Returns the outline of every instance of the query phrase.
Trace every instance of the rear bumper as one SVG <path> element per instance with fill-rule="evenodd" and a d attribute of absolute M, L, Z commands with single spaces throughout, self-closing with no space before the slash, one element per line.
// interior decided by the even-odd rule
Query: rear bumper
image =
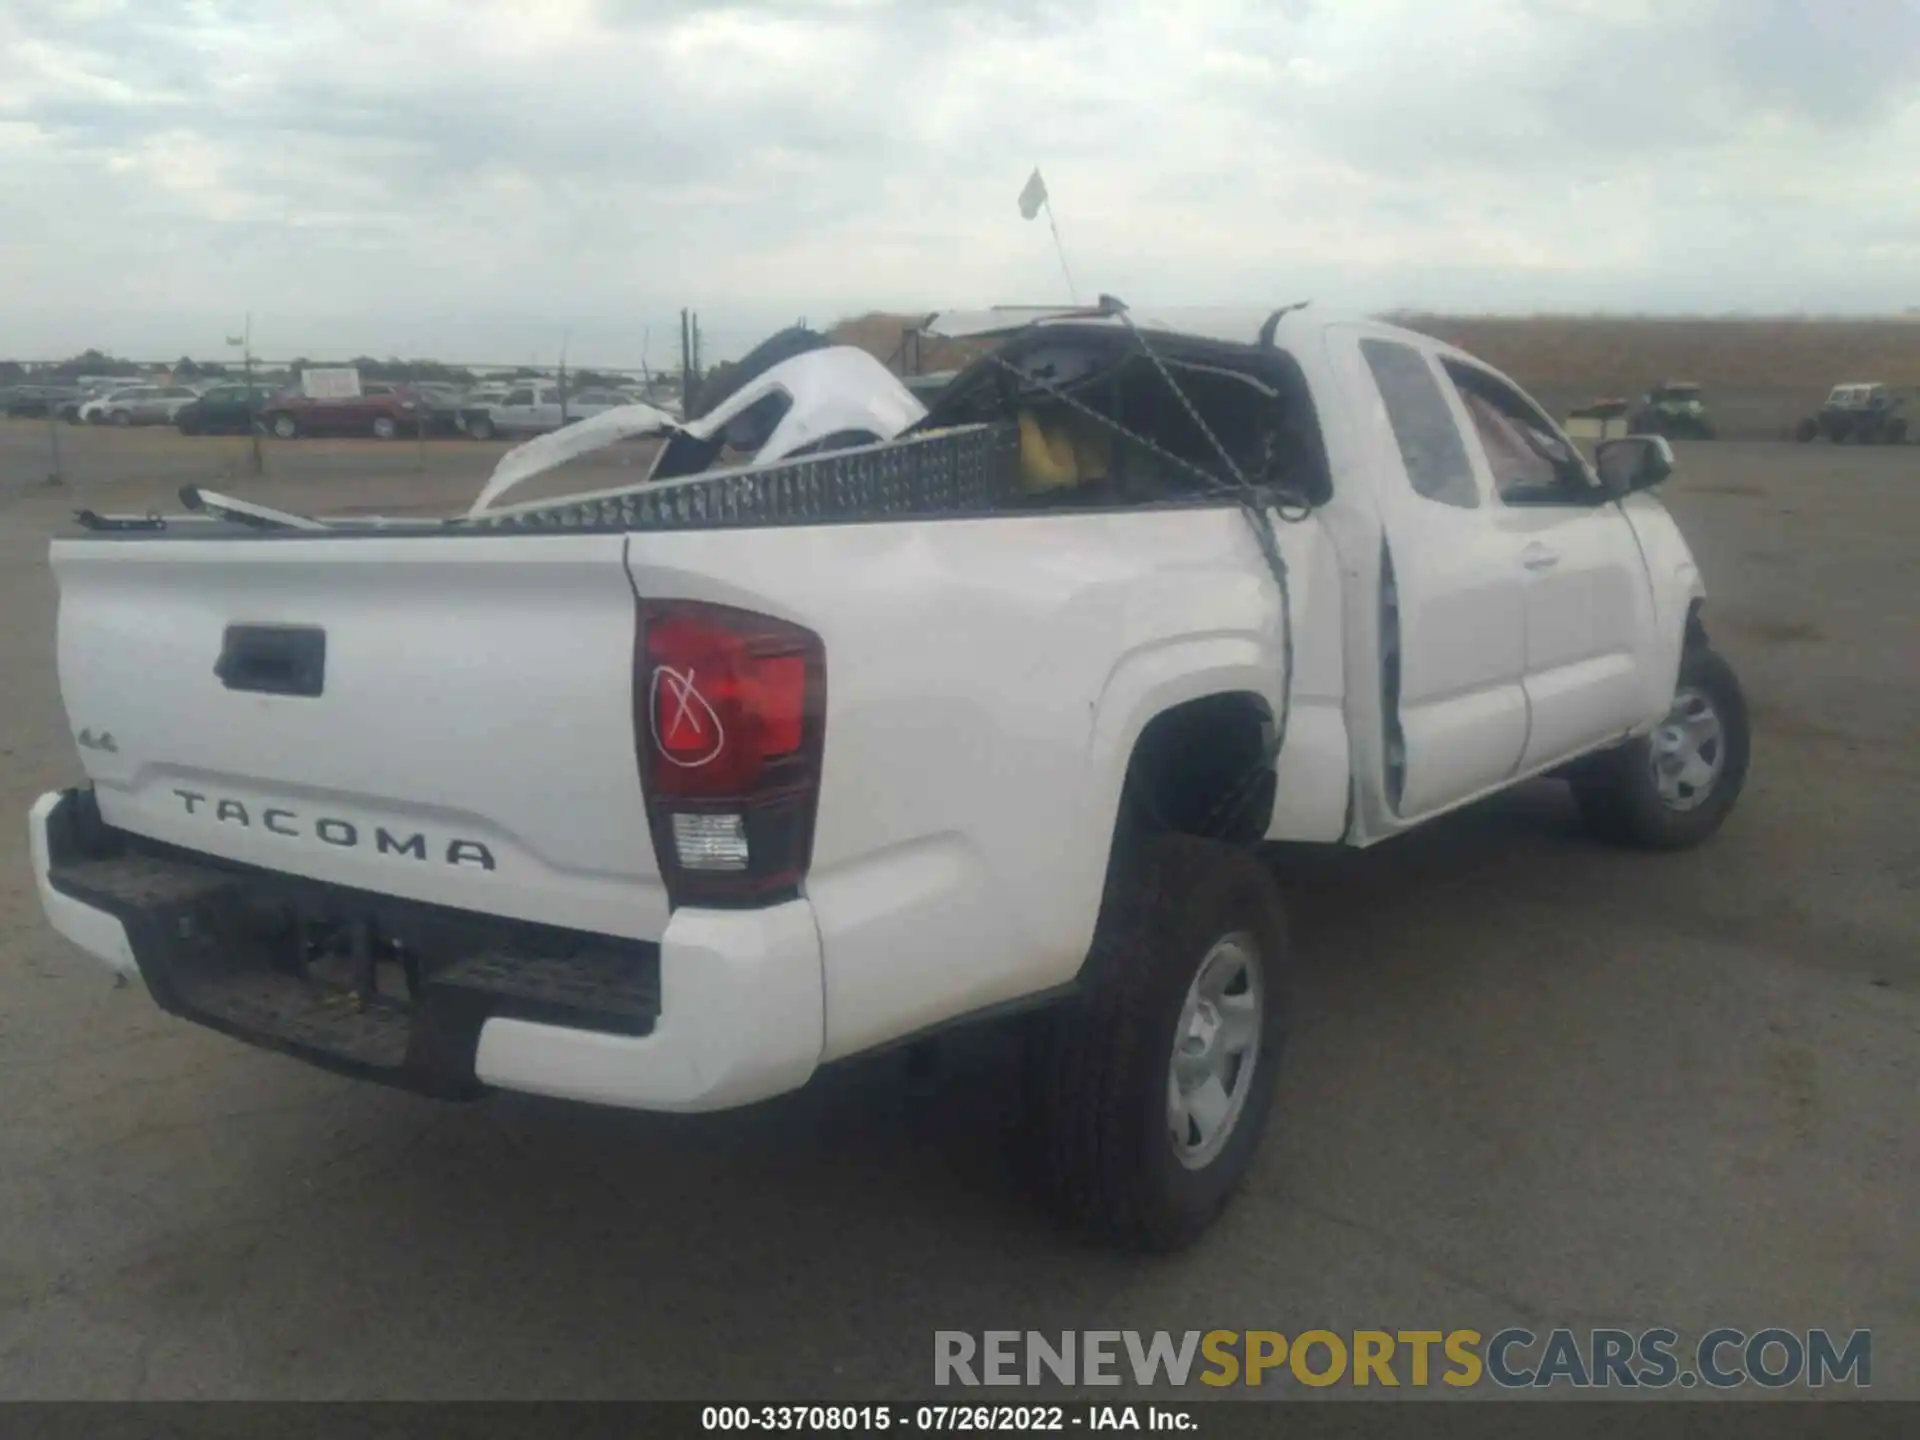
<path fill-rule="evenodd" d="M 334 1071 L 447 1098 L 469 1098 L 493 1087 L 641 1109 L 701 1112 L 749 1103 L 801 1086 L 820 1062 L 824 1036 L 824 988 L 820 944 L 810 905 L 804 899 L 754 911 L 678 910 L 657 945 L 520 926 L 246 869 L 144 842 L 103 827 L 88 791 L 44 794 L 31 811 L 29 849 L 47 919 L 59 933 L 121 975 L 140 978 L 163 1010 Z M 413 945 L 418 984 L 396 999 L 375 979 L 370 1005 L 291 961 L 297 946 L 264 933 L 259 917 L 348 916 Z"/>

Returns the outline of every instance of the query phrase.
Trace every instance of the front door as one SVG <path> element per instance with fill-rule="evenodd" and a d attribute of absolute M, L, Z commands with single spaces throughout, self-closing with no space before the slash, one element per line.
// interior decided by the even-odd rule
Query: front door
<path fill-rule="evenodd" d="M 1370 413 L 1358 418 L 1383 482 L 1377 486 L 1383 535 L 1380 668 L 1388 804 L 1402 818 L 1415 819 L 1496 787 L 1510 777 L 1524 752 L 1527 730 L 1524 615 L 1521 573 L 1512 555 L 1513 543 L 1491 522 L 1491 498 L 1468 453 L 1462 415 L 1430 353 L 1408 342 L 1344 327 L 1328 331 L 1335 361 L 1346 374 L 1345 393 L 1361 398 Z"/>

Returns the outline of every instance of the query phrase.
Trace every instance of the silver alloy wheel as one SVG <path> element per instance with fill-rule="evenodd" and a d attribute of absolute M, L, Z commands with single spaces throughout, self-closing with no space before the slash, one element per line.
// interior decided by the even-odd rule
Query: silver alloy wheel
<path fill-rule="evenodd" d="M 1690 687 L 1679 690 L 1668 716 L 1650 737 L 1650 762 L 1655 785 L 1662 803 L 1669 809 L 1688 812 L 1705 802 L 1712 792 L 1725 766 L 1725 742 L 1722 723 L 1708 695 Z"/>
<path fill-rule="evenodd" d="M 1170 1138 L 1177 1159 L 1187 1169 L 1200 1169 L 1211 1163 L 1226 1146 L 1244 1109 L 1260 1054 L 1264 1009 L 1264 986 L 1258 942 L 1246 932 L 1235 932 L 1219 939 L 1203 959 L 1190 986 L 1175 1032 L 1168 1074 L 1167 1111 Z"/>

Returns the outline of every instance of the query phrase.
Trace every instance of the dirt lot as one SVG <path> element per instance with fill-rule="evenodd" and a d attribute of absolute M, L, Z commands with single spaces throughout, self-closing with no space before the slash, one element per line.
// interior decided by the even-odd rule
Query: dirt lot
<path fill-rule="evenodd" d="M 1873 1393 L 1920 1398 L 1920 1240 L 1911 1205 L 1920 1164 L 1920 826 L 1915 825 L 1920 669 L 1912 558 L 1920 531 L 1920 452 L 1727 444 L 1686 447 L 1670 494 L 1713 589 L 1708 626 L 1748 684 L 1758 726 L 1750 792 L 1715 844 L 1665 859 L 1608 852 L 1581 838 L 1562 790 L 1544 783 L 1362 856 L 1278 859 L 1295 908 L 1301 1019 L 1272 1133 L 1247 1192 L 1198 1251 L 1166 1262 L 1128 1262 L 1075 1247 L 1034 1216 L 1001 1165 L 1007 1056 L 992 1036 L 963 1045 L 931 1097 L 904 1099 L 893 1063 L 869 1062 L 751 1111 L 702 1119 L 646 1117 L 511 1097 L 453 1108 L 342 1081 L 165 1018 L 45 929 L 32 895 L 21 818 L 35 794 L 79 775 L 53 680 L 54 590 L 44 562 L 46 535 L 75 504 L 143 508 L 189 480 L 218 479 L 241 443 L 90 435 L 68 457 L 76 483 L 40 489 L 43 426 L 0 426 L 0 815 L 0 1162 L 0 1394 L 12 1397 L 875 1397 L 928 1391 L 935 1328 L 1481 1328 L 1528 1325 L 1873 1327 Z M 275 449 L 257 497 L 310 509 L 463 502 L 492 460 L 475 448 L 370 444 Z"/>

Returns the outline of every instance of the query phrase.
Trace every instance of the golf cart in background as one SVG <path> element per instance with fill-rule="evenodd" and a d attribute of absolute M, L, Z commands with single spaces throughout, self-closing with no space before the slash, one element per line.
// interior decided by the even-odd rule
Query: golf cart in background
<path fill-rule="evenodd" d="M 1876 382 L 1851 382 L 1836 385 L 1816 415 L 1802 420 L 1795 431 L 1796 439 L 1804 444 L 1824 435 L 1831 443 L 1898 444 L 1906 437 L 1908 426 L 1906 416 L 1897 413 L 1904 401 L 1891 395 L 1884 384 Z"/>
<path fill-rule="evenodd" d="M 1714 439 L 1714 431 L 1708 416 L 1700 386 L 1690 382 L 1669 381 L 1653 387 L 1641 398 L 1630 423 L 1631 433 L 1659 435 L 1672 439 Z"/>

